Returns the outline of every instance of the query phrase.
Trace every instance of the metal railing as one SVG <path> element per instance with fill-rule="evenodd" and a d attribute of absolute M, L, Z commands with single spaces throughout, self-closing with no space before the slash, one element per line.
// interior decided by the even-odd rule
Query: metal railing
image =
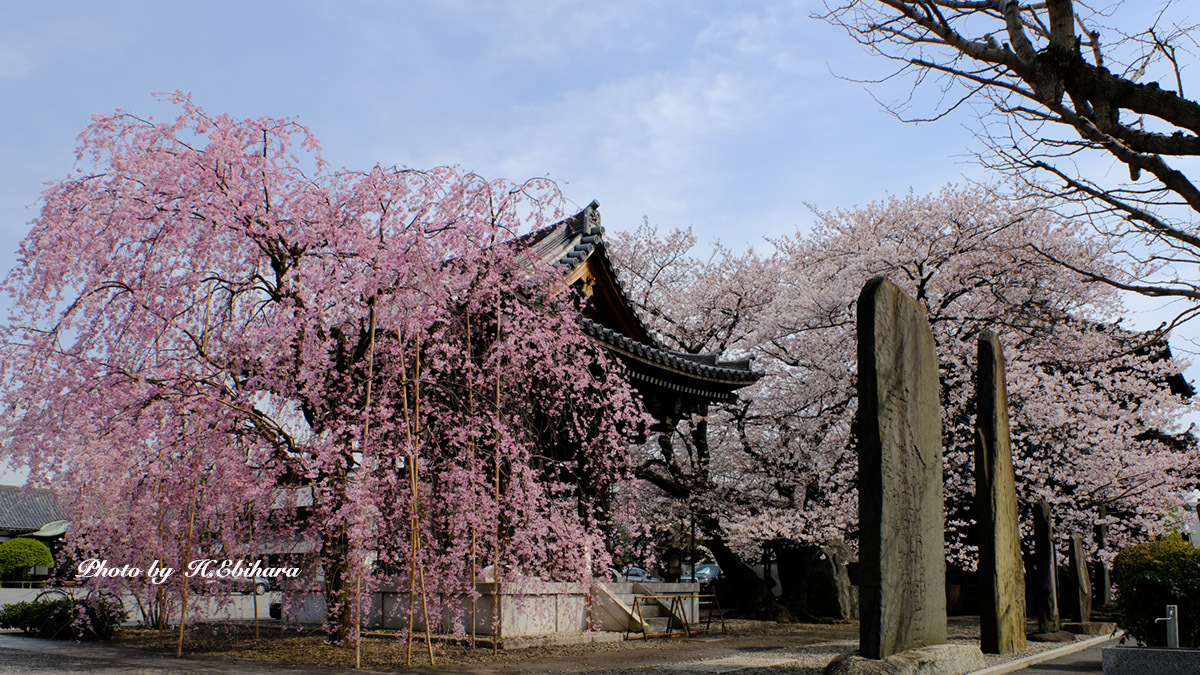
<path fill-rule="evenodd" d="M 720 612 L 719 602 L 715 594 L 670 594 L 668 595 L 635 595 L 632 612 L 636 620 L 640 635 L 636 636 L 633 628 L 627 628 L 625 638 L 648 639 L 658 637 L 670 637 L 674 635 L 684 635 L 689 638 L 695 634 L 711 632 L 715 630 L 712 625 L 714 612 L 718 613 L 721 633 L 725 631 L 724 616 Z M 668 613 L 665 633 L 648 633 L 647 621 L 641 610 L 647 601 L 652 602 L 667 608 Z M 695 621 L 690 621 L 683 600 L 696 600 L 697 615 L 707 607 L 707 615 L 702 623 L 697 616 Z"/>

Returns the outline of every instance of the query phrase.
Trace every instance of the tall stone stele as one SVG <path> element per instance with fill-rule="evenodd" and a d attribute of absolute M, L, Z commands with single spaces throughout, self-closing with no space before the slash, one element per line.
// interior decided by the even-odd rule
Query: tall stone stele
<path fill-rule="evenodd" d="M 1070 595 L 1072 616 L 1082 623 L 1091 622 L 1092 604 L 1092 594 L 1093 590 L 1088 569 L 1086 552 L 1082 535 L 1076 532 L 1070 536 L 1070 567 L 1071 577 L 1074 587 Z"/>
<path fill-rule="evenodd" d="M 1096 573 L 1093 583 L 1101 607 L 1106 607 L 1113 601 L 1111 571 L 1103 559 L 1098 559 L 1096 563 Z M 1101 504 L 1098 508 L 1098 517 L 1094 532 L 1097 548 L 1102 550 L 1107 548 L 1108 542 L 1107 507 Z"/>
<path fill-rule="evenodd" d="M 1015 480 L 1012 462 L 1004 356 L 995 332 L 985 331 L 979 336 L 976 393 L 976 446 L 975 451 L 976 517 L 979 552 L 981 650 L 988 653 L 1011 654 L 1021 651 L 1026 645 L 1025 623 L 1026 617 L 1024 573 L 1020 547 Z"/>
<path fill-rule="evenodd" d="M 1057 577 L 1057 555 L 1054 544 L 1054 525 L 1051 507 L 1045 499 L 1039 499 L 1034 508 L 1034 577 L 1035 589 L 1034 593 L 1038 631 L 1043 634 L 1060 630 L 1061 622 L 1058 606 Z"/>
<path fill-rule="evenodd" d="M 860 602 L 860 655 L 875 660 L 907 650 L 946 642 L 946 612 L 940 390 L 935 343 L 923 307 L 889 281 L 878 277 L 865 284 L 857 303 L 859 424 Z"/>

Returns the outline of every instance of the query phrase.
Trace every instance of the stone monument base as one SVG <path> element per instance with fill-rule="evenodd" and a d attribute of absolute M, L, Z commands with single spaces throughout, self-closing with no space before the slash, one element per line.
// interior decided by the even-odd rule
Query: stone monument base
<path fill-rule="evenodd" d="M 851 652 L 838 657 L 824 668 L 824 675 L 961 675 L 985 668 L 987 663 L 979 647 L 959 644 L 942 644 L 907 650 L 882 659 L 872 659 L 859 656 L 857 652 Z"/>
<path fill-rule="evenodd" d="M 1079 635 L 1099 636 L 1100 635 L 1111 635 L 1115 632 L 1117 627 L 1115 623 L 1109 622 L 1100 622 L 1090 621 L 1088 622 L 1064 622 L 1062 625 L 1062 630 Z"/>
<path fill-rule="evenodd" d="M 1038 642 L 1069 643 L 1075 641 L 1075 634 L 1064 630 L 1051 632 L 1030 634 L 1028 637 L 1029 641 Z"/>

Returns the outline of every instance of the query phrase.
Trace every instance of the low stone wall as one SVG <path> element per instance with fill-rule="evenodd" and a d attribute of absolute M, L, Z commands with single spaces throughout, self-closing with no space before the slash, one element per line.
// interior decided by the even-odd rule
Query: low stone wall
<path fill-rule="evenodd" d="M 506 637 L 584 632 L 588 630 L 588 584 L 531 580 L 519 580 L 498 583 L 482 582 L 475 584 L 479 597 L 472 602 L 472 598 L 463 596 L 445 599 L 441 616 L 431 618 L 431 632 L 445 634 L 471 634 L 471 620 L 474 615 L 474 634 L 491 636 L 494 621 L 499 625 L 501 635 Z M 377 628 L 402 629 L 409 626 L 409 596 L 408 592 L 378 591 L 372 594 L 369 608 L 364 604 L 363 625 Z M 311 592 L 294 596 L 285 604 L 284 620 L 298 623 L 318 624 L 324 621 L 326 606 L 323 594 Z M 415 630 L 425 631 L 425 623 L 420 600 L 419 596 L 414 601 L 413 624 Z"/>
<path fill-rule="evenodd" d="M 471 626 L 474 615 L 474 635 L 492 635 L 494 620 L 504 637 L 576 634 L 594 630 L 613 631 L 640 630 L 631 612 L 635 595 L 695 595 L 698 591 L 698 583 L 650 583 L 598 582 L 594 584 L 527 580 L 515 580 L 498 583 L 480 582 L 475 585 L 479 597 L 473 601 L 470 597 L 458 596 L 441 600 L 441 616 L 430 616 L 431 632 L 442 634 L 472 634 Z M 363 625 L 374 628 L 405 629 L 409 626 L 409 593 L 396 591 L 378 591 L 363 602 Z M 322 592 L 291 593 L 284 599 L 283 620 L 295 623 L 320 624 L 325 620 L 326 604 Z M 694 597 L 685 597 L 681 605 L 687 621 L 696 624 L 702 620 L 698 600 Z M 414 631 L 425 631 L 425 621 L 418 596 L 414 602 L 413 621 Z"/>
<path fill-rule="evenodd" d="M 19 602 L 30 601 L 34 601 L 47 588 L 0 588 L 0 606 L 3 606 Z"/>

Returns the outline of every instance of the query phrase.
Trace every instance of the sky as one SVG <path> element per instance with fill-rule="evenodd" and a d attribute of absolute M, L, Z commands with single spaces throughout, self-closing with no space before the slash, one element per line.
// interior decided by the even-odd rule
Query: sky
<path fill-rule="evenodd" d="M 152 94 L 183 90 L 210 113 L 297 118 L 319 138 L 330 164 L 345 167 L 458 165 L 489 178 L 523 179 L 546 175 L 560 182 L 568 202 L 581 207 L 596 199 L 608 230 L 632 230 L 645 218 L 661 229 L 692 227 L 702 243 L 768 249 L 767 238 L 806 229 L 813 220 L 807 204 L 826 209 L 864 204 L 894 194 L 931 192 L 948 183 L 988 177 L 973 161 L 977 120 L 965 109 L 932 124 L 903 124 L 879 105 L 908 95 L 907 89 L 856 82 L 885 76 L 890 65 L 867 53 L 840 30 L 810 16 L 822 8 L 821 2 L 478 0 L 190 2 L 36 2 L 0 0 L 0 272 L 11 270 L 45 184 L 69 174 L 77 136 L 93 115 L 120 109 L 165 120 L 177 112 Z M 1158 315 L 1147 314 L 1140 323 L 1156 324 Z"/>
<path fill-rule="evenodd" d="M 763 247 L 763 237 L 792 232 L 812 220 L 805 203 L 825 208 L 858 204 L 910 190 L 929 191 L 979 170 L 968 162 L 970 132 L 959 123 L 906 126 L 881 109 L 863 85 L 836 77 L 874 77 L 886 71 L 837 29 L 809 17 L 820 3 L 484 1 L 438 2 L 23 2 L 0 0 L 0 226 L 4 241 L 0 268 L 12 268 L 16 243 L 27 233 L 43 183 L 63 176 L 73 167 L 76 136 L 93 115 L 119 109 L 168 120 L 175 111 L 151 94 L 183 90 L 208 112 L 297 118 L 317 135 L 331 164 L 357 169 L 400 164 L 421 168 L 454 164 L 491 178 L 523 179 L 548 175 L 562 183 L 566 197 L 579 207 L 598 199 L 607 229 L 633 229 L 646 217 L 661 228 L 693 227 L 704 242 Z"/>

